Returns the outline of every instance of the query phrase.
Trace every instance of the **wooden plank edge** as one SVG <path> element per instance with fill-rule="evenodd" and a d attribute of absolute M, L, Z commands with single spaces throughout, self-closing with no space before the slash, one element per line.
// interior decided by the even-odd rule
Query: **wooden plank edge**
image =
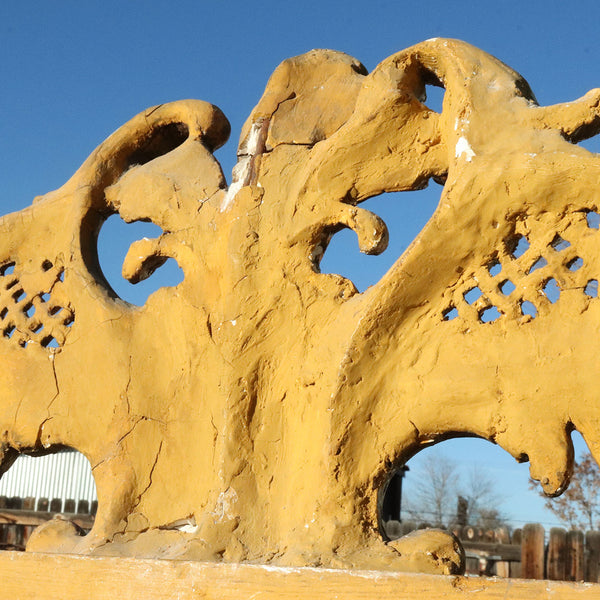
<path fill-rule="evenodd" d="M 296 599 L 325 600 L 399 600 L 447 599 L 474 598 L 481 600 L 532 599 L 575 600 L 600 599 L 600 584 L 410 574 L 378 571 L 341 570 L 302 567 L 280 567 L 265 565 L 210 563 L 184 561 L 8 552 L 0 552 L 0 583 L 1 597 L 13 600 L 105 600 L 143 598 L 149 600 L 187 600 L 202 598 L 218 600 L 289 600 Z"/>

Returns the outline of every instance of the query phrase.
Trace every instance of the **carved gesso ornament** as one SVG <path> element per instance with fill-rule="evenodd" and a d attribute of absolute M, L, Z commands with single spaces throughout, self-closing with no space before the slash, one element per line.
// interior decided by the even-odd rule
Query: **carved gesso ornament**
<path fill-rule="evenodd" d="M 593 218 L 599 202 L 600 158 L 573 143 L 600 131 L 599 89 L 572 103 L 540 108 L 524 79 L 501 62 L 464 42 L 435 38 L 387 58 L 371 73 L 346 53 L 318 50 L 282 62 L 243 128 L 233 180 L 229 187 L 212 152 L 227 140 L 230 125 L 218 108 L 201 101 L 176 102 L 146 110 L 109 137 L 62 188 L 36 199 L 31 207 L 2 218 L 0 269 L 2 392 L 0 407 L 2 470 L 6 470 L 19 452 L 38 453 L 69 445 L 91 461 L 100 505 L 93 530 L 83 538 L 65 521 L 53 521 L 33 534 L 28 549 L 47 551 L 448 572 L 460 571 L 460 550 L 449 535 L 433 531 L 388 543 L 378 529 L 378 491 L 392 471 L 426 445 L 457 435 L 476 435 L 495 442 L 518 459 L 531 461 L 531 473 L 549 494 L 559 493 L 568 483 L 572 460 L 571 429 L 580 430 L 596 457 L 600 456 L 596 358 L 600 348 L 600 300 L 596 298 L 600 267 L 600 233 Z M 356 231 L 362 252 L 379 253 L 387 246 L 387 229 L 381 218 L 359 207 L 360 202 L 383 192 L 421 189 L 432 179 L 444 183 L 439 206 L 427 225 L 381 281 L 360 295 L 348 279 L 319 272 L 319 262 L 333 233 L 345 227 Z M 163 228 L 160 238 L 133 243 L 122 266 L 125 277 L 134 282 L 147 277 L 170 256 L 177 261 L 186 276 L 178 286 L 158 289 L 141 308 L 120 300 L 105 281 L 98 263 L 97 236 L 104 219 L 117 212 L 125 221 L 149 220 Z M 423 104 L 426 83 L 446 88 L 441 115 Z"/>

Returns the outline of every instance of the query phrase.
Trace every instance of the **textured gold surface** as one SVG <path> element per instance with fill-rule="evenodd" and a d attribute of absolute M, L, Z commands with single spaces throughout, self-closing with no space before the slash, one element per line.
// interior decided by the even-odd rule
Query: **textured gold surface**
<path fill-rule="evenodd" d="M 461 569 L 460 551 L 449 536 L 428 532 L 388 544 L 377 530 L 377 491 L 393 469 L 426 445 L 453 435 L 475 434 L 497 443 L 520 460 L 531 459 L 531 472 L 549 494 L 561 491 L 568 481 L 573 455 L 568 433 L 576 426 L 596 456 L 600 456 L 596 371 L 600 318 L 597 289 L 600 267 L 597 222 L 600 159 L 573 143 L 600 130 L 597 89 L 571 104 L 539 108 L 524 79 L 497 60 L 463 42 L 437 39 L 414 46 L 383 61 L 370 75 L 351 56 L 318 50 L 286 61 L 275 71 L 243 130 L 233 182 L 228 189 L 212 151 L 225 141 L 230 127 L 219 109 L 203 102 L 185 101 L 148 109 L 105 141 L 65 186 L 1 221 L 0 264 L 15 264 L 1 295 L 6 339 L 0 343 L 2 363 L 0 417 L 5 468 L 17 451 L 31 452 L 66 444 L 83 452 L 92 463 L 100 506 L 93 531 L 83 539 L 50 523 L 31 538 L 30 550 L 302 565 L 455 572 Z M 378 284 L 359 294 L 347 278 L 319 273 L 319 262 L 332 234 L 345 226 L 355 230 L 363 252 L 380 253 L 388 243 L 385 223 L 357 204 L 382 192 L 420 189 L 432 178 L 445 183 L 438 209 L 415 241 Z M 186 277 L 179 286 L 156 291 L 141 308 L 128 305 L 113 294 L 98 267 L 96 239 L 100 225 L 113 212 L 128 220 L 151 220 L 165 231 L 159 238 L 133 243 L 122 269 L 132 282 L 145 278 L 168 257 L 176 258 Z M 431 111 L 421 101 L 426 83 L 446 87 L 442 114 Z M 68 317 L 61 321 L 42 309 L 42 293 Z M 17 299 L 8 287 L 16 276 L 27 297 Z M 56 348 L 35 332 L 37 314 Z M 559 293 L 558 300 L 545 287 L 550 283 Z M 29 301 L 37 311 L 26 315 Z"/>

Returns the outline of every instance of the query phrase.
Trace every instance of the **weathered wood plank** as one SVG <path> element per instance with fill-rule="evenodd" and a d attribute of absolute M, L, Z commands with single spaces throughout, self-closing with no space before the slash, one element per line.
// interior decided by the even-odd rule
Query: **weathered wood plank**
<path fill-rule="evenodd" d="M 572 581 L 583 581 L 585 576 L 584 547 L 584 535 L 582 531 L 572 530 L 567 533 L 566 546 L 567 544 L 567 566 L 566 579 Z"/>
<path fill-rule="evenodd" d="M 544 529 L 542 525 L 538 524 L 526 524 L 522 532 L 521 557 L 521 572 L 522 576 L 528 579 L 536 579 L 540 580 L 544 578 L 544 556 L 545 552 L 544 537 Z"/>
<path fill-rule="evenodd" d="M 567 571 L 567 532 L 561 528 L 552 528 L 549 535 L 549 539 L 546 564 L 547 566 L 546 570 L 547 578 L 551 580 L 558 580 L 562 581 L 567 579 L 566 575 Z"/>
<path fill-rule="evenodd" d="M 147 600 L 189 600 L 201 598 L 216 600 L 288 600 L 296 599 L 325 600 L 374 600 L 423 600 L 476 598 L 480 600 L 533 599 L 571 600 L 600 600 L 600 585 L 577 583 L 433 576 L 367 571 L 356 571 L 304 568 L 287 568 L 242 564 L 217 564 L 181 561 L 145 560 L 126 558 L 102 558 L 10 552 L 0 552 L 0 586 L 2 597 L 14 600 L 105 600 L 143 598 Z"/>
<path fill-rule="evenodd" d="M 600 580 L 600 532 L 596 531 L 588 531 L 585 538 L 587 559 L 586 574 L 586 581 L 597 582 Z"/>

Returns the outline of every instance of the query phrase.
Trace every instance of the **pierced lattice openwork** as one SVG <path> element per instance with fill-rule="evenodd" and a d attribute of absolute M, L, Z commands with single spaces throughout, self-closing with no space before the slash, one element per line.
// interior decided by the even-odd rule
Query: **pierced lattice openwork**
<path fill-rule="evenodd" d="M 49 348 L 57 348 L 62 346 L 74 321 L 74 310 L 63 296 L 62 289 L 64 274 L 64 269 L 45 259 L 37 269 L 29 265 L 17 265 L 15 260 L 4 262 L 0 269 L 0 328 L 4 338 L 23 348 L 33 343 Z"/>
<path fill-rule="evenodd" d="M 598 234 L 600 216 L 597 212 L 584 210 L 567 214 L 551 232 L 538 236 L 535 229 L 527 233 L 516 233 L 504 239 L 502 247 L 494 251 L 479 269 L 464 274 L 450 292 L 450 301 L 442 312 L 442 319 L 448 321 L 458 318 L 471 322 L 492 323 L 504 317 L 515 318 L 528 322 L 545 312 L 553 304 L 559 301 L 562 290 L 577 290 L 590 300 L 598 296 L 598 274 L 592 267 L 593 253 L 585 251 L 591 235 Z"/>

